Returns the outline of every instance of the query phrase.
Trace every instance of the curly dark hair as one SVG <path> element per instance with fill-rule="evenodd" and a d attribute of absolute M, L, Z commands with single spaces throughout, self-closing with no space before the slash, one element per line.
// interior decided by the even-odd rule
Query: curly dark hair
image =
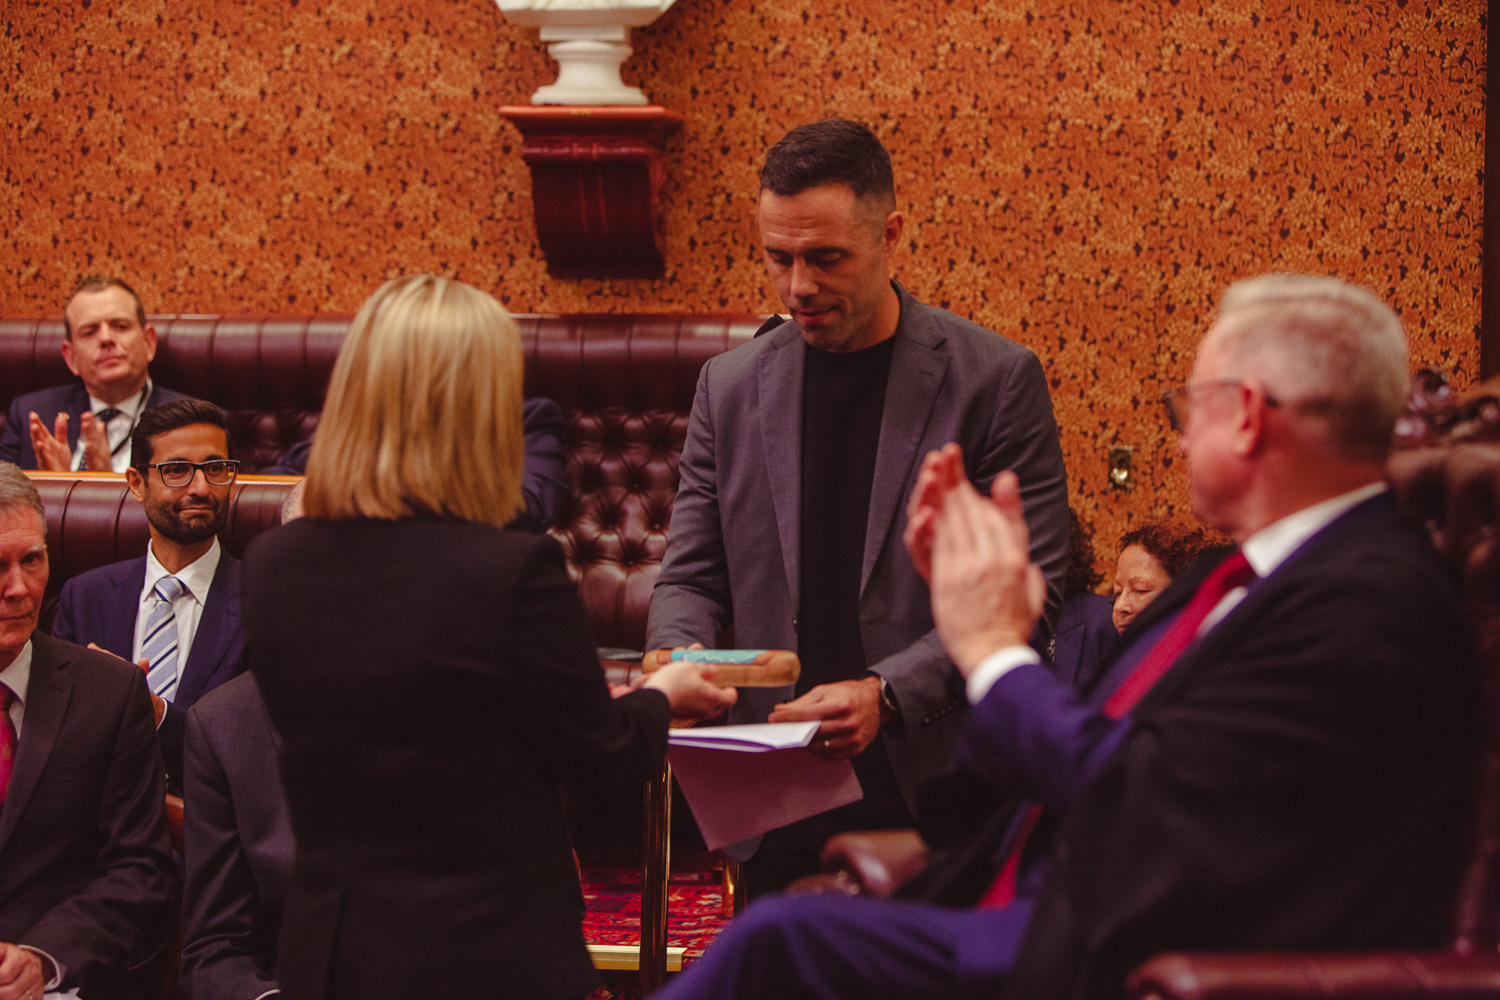
<path fill-rule="evenodd" d="M 1208 550 L 1219 543 L 1200 528 L 1191 528 L 1164 520 L 1152 520 L 1130 530 L 1120 538 L 1120 552 L 1132 545 L 1139 545 L 1160 563 L 1169 576 L 1175 577 Z"/>

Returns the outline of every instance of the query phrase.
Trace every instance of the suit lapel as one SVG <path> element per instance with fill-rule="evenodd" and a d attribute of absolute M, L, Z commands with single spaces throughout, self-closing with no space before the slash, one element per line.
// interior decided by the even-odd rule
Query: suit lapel
<path fill-rule="evenodd" d="M 69 388 L 65 410 L 70 416 L 67 428 L 67 434 L 70 450 L 75 452 L 81 430 L 81 415 L 91 409 L 87 391 L 81 382 Z M 48 430 L 52 430 L 52 424 L 44 420 Z"/>
<path fill-rule="evenodd" d="M 799 607 L 802 425 L 802 399 L 805 358 L 800 330 L 795 323 L 787 323 L 766 335 L 774 341 L 760 359 L 758 388 L 759 398 L 758 413 L 762 442 L 762 449 L 776 520 L 792 607 Z"/>
<path fill-rule="evenodd" d="M 145 582 L 146 558 L 142 557 L 119 565 L 119 572 L 111 574 L 109 581 L 113 591 L 108 602 L 102 637 L 98 644 L 108 651 L 124 659 L 130 660 L 134 651 L 136 621 L 140 604 L 140 596 Z"/>
<path fill-rule="evenodd" d="M 0 851 L 4 848 L 34 790 L 59 735 L 71 696 L 72 682 L 61 669 L 67 662 L 66 647 L 38 633 L 33 638 L 33 656 L 25 701 L 25 712 L 13 770 L 4 808 L 0 813 Z"/>
<path fill-rule="evenodd" d="M 901 308 L 886 391 L 867 522 L 860 588 L 862 596 L 898 513 L 917 461 L 921 444 L 948 367 L 948 358 L 942 347 L 946 338 L 929 324 L 920 306 L 897 285 Z"/>
<path fill-rule="evenodd" d="M 200 696 L 221 665 L 238 630 L 240 621 L 238 612 L 240 591 L 239 563 L 226 552 L 222 552 L 180 681 L 176 699 L 190 705 Z"/>

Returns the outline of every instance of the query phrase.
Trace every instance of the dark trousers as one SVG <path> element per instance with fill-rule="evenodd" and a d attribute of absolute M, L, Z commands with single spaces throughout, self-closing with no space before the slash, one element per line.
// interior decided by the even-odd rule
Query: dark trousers
<path fill-rule="evenodd" d="M 930 1000 L 992 1000 L 999 997 L 1029 918 L 1030 902 L 1024 899 L 1001 910 L 962 910 L 904 901 L 830 895 L 769 898 L 756 903 L 732 922 L 702 957 L 653 996 L 658 1000 L 836 1000 Z"/>

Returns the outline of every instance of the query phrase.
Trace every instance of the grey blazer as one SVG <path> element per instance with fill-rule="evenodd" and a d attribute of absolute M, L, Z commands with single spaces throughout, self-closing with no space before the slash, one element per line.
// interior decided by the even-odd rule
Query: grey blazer
<path fill-rule="evenodd" d="M 864 648 L 873 672 L 886 679 L 900 708 L 900 721 L 885 727 L 890 760 L 909 804 L 920 784 L 950 769 L 952 749 L 966 705 L 961 683 L 933 630 L 928 589 L 904 550 L 905 508 L 925 453 L 955 440 L 962 446 L 969 478 L 984 492 L 998 472 L 1011 468 L 1019 475 L 1031 534 L 1032 557 L 1048 577 L 1048 620 L 1055 620 L 1068 551 L 1066 474 L 1043 369 L 1034 352 L 944 310 L 922 305 L 896 284 L 901 308 L 883 415 L 868 519 L 859 604 Z M 680 466 L 681 477 L 664 558 L 651 602 L 647 630 L 648 649 L 702 642 L 712 648 L 731 625 L 738 647 L 798 649 L 802 391 L 805 353 L 799 327 L 790 322 L 706 363 L 700 374 Z M 774 705 L 792 698 L 792 688 L 743 690 L 731 721 L 763 722 Z"/>

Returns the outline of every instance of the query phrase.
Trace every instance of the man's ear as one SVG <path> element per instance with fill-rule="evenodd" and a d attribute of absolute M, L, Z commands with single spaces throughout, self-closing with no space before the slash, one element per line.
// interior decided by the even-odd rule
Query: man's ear
<path fill-rule="evenodd" d="M 128 487 L 135 500 L 139 503 L 144 503 L 146 484 L 141 471 L 132 465 L 125 472 Z"/>
<path fill-rule="evenodd" d="M 157 348 L 157 334 L 153 325 L 148 324 L 144 327 L 143 336 L 146 347 L 147 360 L 148 364 L 154 359 Z"/>
<path fill-rule="evenodd" d="M 73 346 L 70 339 L 65 339 L 61 345 L 61 352 L 66 364 L 71 372 L 76 376 L 80 375 L 79 369 L 77 365 L 73 350 Z"/>
<path fill-rule="evenodd" d="M 1257 380 L 1251 379 L 1243 382 L 1238 389 L 1241 411 L 1233 439 L 1236 452 L 1243 456 L 1254 454 L 1263 447 L 1265 440 L 1268 397 L 1263 386 Z"/>
<path fill-rule="evenodd" d="M 891 260 L 898 245 L 904 229 L 904 214 L 896 208 L 885 215 L 881 234 L 882 254 L 887 261 Z"/>

